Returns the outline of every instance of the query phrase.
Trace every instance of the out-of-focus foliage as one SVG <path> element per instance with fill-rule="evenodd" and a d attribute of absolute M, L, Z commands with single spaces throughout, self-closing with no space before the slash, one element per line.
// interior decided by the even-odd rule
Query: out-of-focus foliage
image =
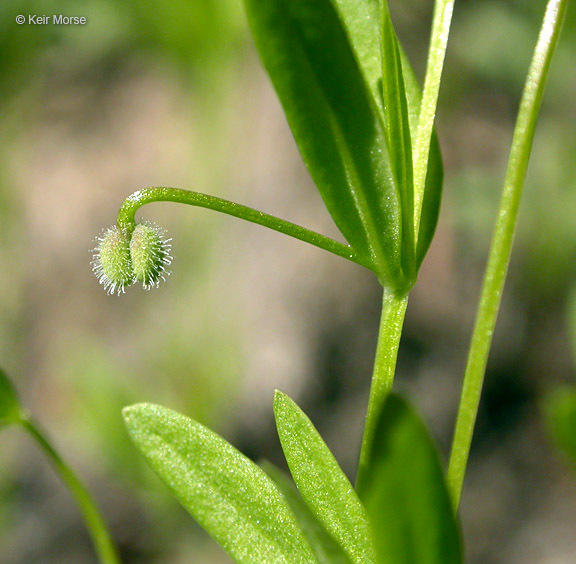
<path fill-rule="evenodd" d="M 566 387 L 554 391 L 547 399 L 545 407 L 551 434 L 558 446 L 573 463 L 576 462 L 576 390 L 573 388 Z"/>
<path fill-rule="evenodd" d="M 576 386 L 564 385 L 552 390 L 545 398 L 544 411 L 551 436 L 557 446 L 572 463 L 572 467 L 576 470 Z M 572 350 L 573 366 L 576 371 L 576 284 L 570 292 L 569 297 L 567 321 Z"/>
<path fill-rule="evenodd" d="M 21 410 L 16 392 L 11 382 L 0 367 L 0 427 L 17 422 L 20 418 L 20 412 Z"/>
<path fill-rule="evenodd" d="M 187 551 L 179 541 L 178 524 L 185 520 L 164 497 L 145 490 L 152 478 L 127 438 L 120 414 L 121 407 L 136 401 L 157 399 L 222 428 L 236 398 L 242 355 L 232 316 L 219 309 L 208 247 L 219 238 L 214 221 L 199 218 L 194 227 L 189 219 L 171 231 L 178 236 L 180 255 L 179 277 L 171 284 L 173 295 L 144 293 L 109 301 L 93 283 L 89 251 L 99 230 L 114 221 L 117 207 L 129 192 L 165 177 L 174 184 L 201 181 L 205 191 L 224 190 L 222 167 L 228 157 L 226 140 L 230 126 L 230 85 L 245 58 L 246 32 L 240 1 L 161 2 L 153 0 L 131 3 L 98 0 L 83 2 L 15 2 L 0 5 L 0 217 L 0 357 L 15 377 L 25 399 L 68 456 L 95 492 L 128 560 L 159 560 L 158 545 L 173 563 Z M 0 542 L 3 562 L 89 562 L 93 553 L 72 503 L 63 491 L 64 506 L 48 508 L 42 484 L 51 479 L 50 470 L 16 432 L 4 432 L 0 457 Z M 85 26 L 16 25 L 18 15 L 81 15 L 88 19 Z M 78 532 L 65 549 L 57 538 L 71 514 Z M 154 517 L 154 525 L 135 508 L 143 504 Z M 28 505 L 23 492 L 38 488 Z M 198 311 L 198 301 L 215 306 Z"/>
<path fill-rule="evenodd" d="M 23 83 L 35 79 L 37 73 L 47 69 L 46 61 L 66 54 L 66 59 L 59 62 L 68 67 L 75 64 L 83 66 L 101 62 L 105 58 L 112 60 L 117 57 L 121 59 L 139 54 L 176 65 L 184 72 L 201 69 L 203 75 L 214 65 L 216 70 L 237 47 L 245 32 L 240 2 L 229 0 L 218 2 L 211 0 L 161 2 L 160 0 L 145 0 L 141 2 L 121 3 L 110 0 L 87 0 L 81 4 L 68 0 L 11 0 L 0 7 L 0 25 L 3 32 L 0 39 L 0 51 L 3 55 L 0 65 L 3 92 L 19 93 Z M 74 26 L 30 24 L 15 25 L 16 15 L 33 16 L 55 14 L 86 16 L 87 24 Z"/>

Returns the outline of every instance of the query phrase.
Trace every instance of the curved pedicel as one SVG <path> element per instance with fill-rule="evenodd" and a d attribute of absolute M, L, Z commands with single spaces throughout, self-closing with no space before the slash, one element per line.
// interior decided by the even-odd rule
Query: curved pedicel
<path fill-rule="evenodd" d="M 145 204 L 156 202 L 167 201 L 211 209 L 260 225 L 308 243 L 374 271 L 374 263 L 360 257 L 351 246 L 334 240 L 321 234 L 287 221 L 243 205 L 220 198 L 183 189 L 163 187 L 152 187 L 137 191 L 126 198 L 118 213 L 116 225 L 106 230 L 98 237 L 92 263 L 95 274 L 109 294 L 115 293 L 120 294 L 125 292 L 125 288 L 137 282 L 141 283 L 146 290 L 156 286 L 169 274 L 166 269 L 171 263 L 169 239 L 165 238 L 165 231 L 154 224 L 146 222 L 136 224 L 135 217 L 136 211 Z"/>

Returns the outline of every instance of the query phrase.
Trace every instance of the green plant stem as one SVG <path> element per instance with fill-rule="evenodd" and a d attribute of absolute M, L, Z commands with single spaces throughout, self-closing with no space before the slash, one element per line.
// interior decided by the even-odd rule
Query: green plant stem
<path fill-rule="evenodd" d="M 442 74 L 455 0 L 437 0 L 435 5 L 428 58 L 416 139 L 414 147 L 414 227 L 416 250 L 424 194 L 428 167 L 428 160 Z"/>
<path fill-rule="evenodd" d="M 518 212 L 538 115 L 551 58 L 558 39 L 567 0 L 550 0 L 548 5 L 525 85 L 515 129 L 501 201 L 492 241 L 467 363 L 448 470 L 448 482 L 454 506 L 458 508 L 482 389 L 487 360 L 499 309 L 511 252 Z"/>
<path fill-rule="evenodd" d="M 366 417 L 356 483 L 357 488 L 361 487 L 370 459 L 375 429 L 383 404 L 393 385 L 397 358 L 404 319 L 408 301 L 408 295 L 398 295 L 384 288 L 381 317 L 374 368 Z"/>
<path fill-rule="evenodd" d="M 196 192 L 182 189 L 165 187 L 151 187 L 132 193 L 124 202 L 119 211 L 117 219 L 118 226 L 130 236 L 135 226 L 135 213 L 142 206 L 149 203 L 167 201 L 211 209 L 260 225 L 264 226 L 315 246 L 373 270 L 374 265 L 360 258 L 349 245 L 344 244 L 295 224 L 243 205 L 220 198 Z"/>
<path fill-rule="evenodd" d="M 84 518 L 85 523 L 90 534 L 101 564 L 121 564 L 105 523 L 99 512 L 95 503 L 88 491 L 76 475 L 55 450 L 36 424 L 30 418 L 24 414 L 19 421 L 20 425 L 32 436 L 51 461 L 65 484 L 75 499 Z"/>

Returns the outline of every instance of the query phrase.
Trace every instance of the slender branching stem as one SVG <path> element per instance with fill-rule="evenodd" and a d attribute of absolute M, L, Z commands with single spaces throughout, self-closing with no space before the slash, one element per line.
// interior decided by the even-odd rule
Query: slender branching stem
<path fill-rule="evenodd" d="M 448 481 L 454 506 L 458 507 L 462 489 L 473 432 L 477 414 L 489 351 L 496 322 L 510 257 L 520 202 L 536 124 L 550 62 L 559 34 L 567 0 L 549 0 L 546 12 L 525 85 L 515 129 L 501 201 L 492 241 L 467 363 L 448 471 Z"/>
<path fill-rule="evenodd" d="M 455 0 L 437 0 L 435 5 L 426 73 L 420 110 L 417 134 L 414 147 L 414 228 L 416 249 L 421 214 L 428 167 L 428 160 L 441 80 Z"/>
<path fill-rule="evenodd" d="M 206 208 L 221 212 L 271 229 L 308 243 L 354 262 L 372 270 L 374 266 L 370 261 L 358 256 L 351 246 L 336 241 L 330 238 L 295 224 L 243 205 L 220 198 L 192 191 L 182 189 L 165 187 L 151 187 L 134 192 L 126 199 L 120 208 L 117 219 L 118 226 L 130 236 L 135 226 L 135 213 L 142 206 L 149 203 L 167 201 Z"/>
<path fill-rule="evenodd" d="M 360 488 L 369 464 L 376 425 L 384 403 L 387 396 L 392 389 L 401 335 L 408 299 L 408 295 L 398 295 L 386 289 L 384 291 L 380 324 L 375 361 L 361 450 L 356 484 L 357 488 Z"/>
<path fill-rule="evenodd" d="M 101 564 L 120 564 L 120 560 L 105 523 L 91 495 L 74 472 L 55 450 L 37 425 L 27 414 L 23 413 L 20 419 L 19 423 L 34 439 L 51 461 L 57 472 L 75 499 L 84 518 L 85 523 L 90 534 Z"/>

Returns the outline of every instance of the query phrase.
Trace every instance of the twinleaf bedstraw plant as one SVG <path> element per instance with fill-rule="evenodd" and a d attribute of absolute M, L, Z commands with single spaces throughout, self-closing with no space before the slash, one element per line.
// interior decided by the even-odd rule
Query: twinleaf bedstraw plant
<path fill-rule="evenodd" d="M 424 87 L 422 92 L 396 36 L 385 0 L 245 0 L 248 17 L 258 50 L 278 94 L 300 152 L 330 214 L 346 240 L 346 245 L 287 221 L 223 199 L 176 188 L 146 188 L 129 196 L 120 209 L 116 225 L 100 235 L 94 257 L 94 271 L 109 293 L 121 293 L 134 282 L 148 289 L 160 283 L 171 261 L 168 242 L 161 228 L 134 220 L 140 206 L 163 200 L 213 209 L 274 229 L 371 269 L 383 287 L 381 322 L 355 489 L 349 482 L 308 417 L 282 392 L 275 393 L 274 410 L 278 432 L 293 481 L 271 465 L 258 466 L 209 429 L 184 416 L 157 405 L 140 404 L 125 408 L 124 416 L 131 439 L 182 504 L 239 564 L 305 563 L 392 564 L 459 564 L 463 560 L 457 513 L 485 367 L 506 274 L 525 174 L 548 69 L 568 0 L 549 0 L 523 94 L 464 382 L 446 483 L 439 455 L 423 423 L 405 400 L 391 392 L 398 350 L 408 296 L 430 244 L 437 223 L 443 176 L 439 145 L 434 132 L 434 119 L 454 0 L 436 0 Z M 102 555 L 102 562 L 113 562 L 113 556 Z"/>

